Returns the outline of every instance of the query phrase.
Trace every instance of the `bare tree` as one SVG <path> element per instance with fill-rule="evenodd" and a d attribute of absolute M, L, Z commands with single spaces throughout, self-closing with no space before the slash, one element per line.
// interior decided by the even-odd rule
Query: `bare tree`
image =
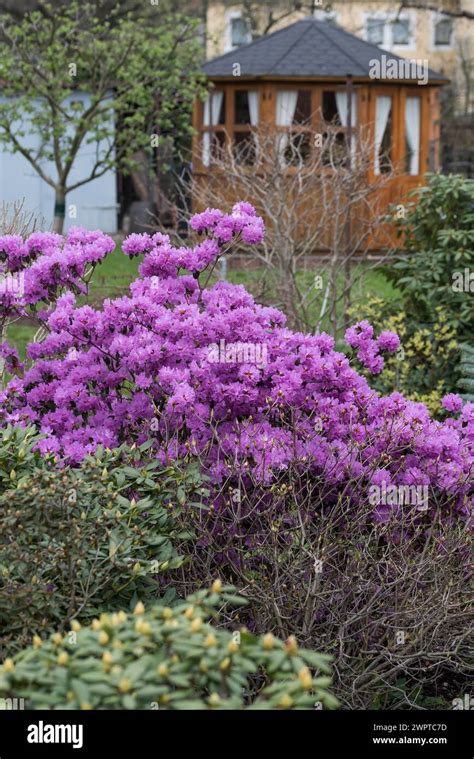
<path fill-rule="evenodd" d="M 473 55 L 472 42 L 470 38 L 464 36 L 459 42 L 459 54 L 460 72 L 462 76 L 461 92 L 463 111 L 465 115 L 471 112 L 473 104 L 472 98 L 474 71 L 474 59 Z"/>
<path fill-rule="evenodd" d="M 306 2 L 299 0 L 283 0 L 278 3 L 259 2 L 258 0 L 243 0 L 241 4 L 242 12 L 242 16 L 245 20 L 252 35 L 253 40 L 268 33 L 283 21 L 298 12 L 313 15 L 316 9 L 323 10 L 326 6 L 330 6 L 330 3 L 316 0 L 309 0 Z"/>
<path fill-rule="evenodd" d="M 423 0 L 406 0 L 400 3 L 400 11 L 407 9 L 415 9 L 420 10 L 433 11 L 453 18 L 474 19 L 474 12 L 461 7 L 459 2 L 454 3 L 447 0 L 441 0 L 438 2 L 426 2 Z"/>
<path fill-rule="evenodd" d="M 377 230 L 378 246 L 389 243 L 388 231 L 380 222 L 385 212 L 383 190 L 394 175 L 394 169 L 386 161 L 383 173 L 372 182 L 368 182 L 368 170 L 373 154 L 373 144 L 369 135 L 354 137 L 350 151 L 339 128 L 328 127 L 325 133 L 316 135 L 310 131 L 278 132 L 261 128 L 250 131 L 245 141 L 234 144 L 227 140 L 225 149 L 212 148 L 210 170 L 178 183 L 177 215 L 184 221 L 189 214 L 189 197 L 193 202 L 193 212 L 210 206 L 225 208 L 241 199 L 251 202 L 266 221 L 265 242 L 251 253 L 247 249 L 239 263 L 253 268 L 251 287 L 259 299 L 281 307 L 294 327 L 316 331 L 327 328 L 335 337 L 346 322 L 353 291 L 368 269 L 379 264 L 381 255 L 369 257 Z"/>

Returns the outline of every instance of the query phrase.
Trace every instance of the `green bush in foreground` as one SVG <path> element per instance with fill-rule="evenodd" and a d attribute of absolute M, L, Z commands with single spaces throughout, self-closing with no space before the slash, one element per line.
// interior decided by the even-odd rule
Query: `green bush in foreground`
<path fill-rule="evenodd" d="M 11 659 L 6 659 L 0 674 L 0 698 L 25 698 L 27 708 L 40 709 L 278 709 L 336 708 L 338 701 L 326 690 L 330 683 L 328 662 L 330 657 L 299 649 L 295 639 L 290 637 L 285 643 L 270 635 L 256 636 L 244 630 L 231 632 L 213 626 L 210 621 L 226 603 L 244 603 L 243 599 L 233 596 L 231 587 L 223 587 L 217 579 L 209 590 L 201 590 L 172 609 L 163 605 L 155 605 L 147 611 L 140 601 L 132 613 L 103 614 L 85 628 L 74 620 L 67 635 L 56 633 L 44 641 L 36 635 L 32 646 Z"/>
<path fill-rule="evenodd" d="M 131 451 L 124 448 L 108 451 L 99 450 L 77 468 L 61 467 L 51 456 L 42 460 L 31 450 L 38 438 L 24 431 L 10 429 L 0 437 L 0 627 L 0 659 L 29 644 L 33 633 L 63 629 L 72 618 L 90 619 L 104 608 L 129 608 L 139 599 L 161 594 L 157 577 L 164 571 L 180 567 L 183 561 L 174 548 L 175 542 L 185 540 L 189 536 L 177 530 L 174 516 L 187 496 L 192 505 L 192 494 L 202 481 L 192 468 L 165 468 L 157 462 L 140 463 L 146 456 L 146 444 Z"/>

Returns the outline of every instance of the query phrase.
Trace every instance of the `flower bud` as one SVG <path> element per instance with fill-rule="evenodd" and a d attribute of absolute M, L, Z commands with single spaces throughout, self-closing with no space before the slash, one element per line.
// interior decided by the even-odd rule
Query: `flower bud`
<path fill-rule="evenodd" d="M 199 617 L 195 619 L 194 619 L 191 624 L 191 632 L 197 632 L 201 629 L 202 625 L 202 621 Z"/>
<path fill-rule="evenodd" d="M 291 635 L 287 640 L 285 644 L 285 651 L 289 654 L 293 654 L 298 652 L 298 647 L 297 642 L 295 636 Z"/>
<path fill-rule="evenodd" d="M 278 704 L 279 708 L 289 709 L 293 705 L 293 701 L 290 695 L 288 694 L 284 694 L 284 695 L 280 700 Z"/>
<path fill-rule="evenodd" d="M 217 692 L 213 692 L 209 697 L 208 699 L 208 703 L 212 706 L 218 706 L 220 703 L 220 697 Z"/>
<path fill-rule="evenodd" d="M 267 650 L 271 650 L 274 646 L 275 641 L 274 637 L 272 633 L 267 633 L 263 638 L 262 644 L 264 649 Z"/>
<path fill-rule="evenodd" d="M 206 637 L 204 641 L 204 646 L 209 648 L 217 645 L 217 640 L 216 636 L 212 633 L 209 633 Z"/>
<path fill-rule="evenodd" d="M 298 677 L 302 687 L 305 690 L 310 690 L 313 685 L 313 681 L 311 673 L 308 667 L 304 666 L 306 667 L 302 667 L 298 674 Z"/>

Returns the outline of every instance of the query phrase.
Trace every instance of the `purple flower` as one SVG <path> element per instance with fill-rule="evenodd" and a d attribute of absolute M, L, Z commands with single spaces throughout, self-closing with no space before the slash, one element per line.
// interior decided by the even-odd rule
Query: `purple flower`
<path fill-rule="evenodd" d="M 463 404 L 463 400 L 459 395 L 454 393 L 450 393 L 443 397 L 442 402 L 443 407 L 448 411 L 455 413 L 458 413 L 462 408 Z"/>
<path fill-rule="evenodd" d="M 396 352 L 400 346 L 400 340 L 398 336 L 394 333 L 390 331 L 383 331 L 377 339 L 377 343 L 380 350 L 385 351 L 392 353 Z"/>
<path fill-rule="evenodd" d="M 243 286 L 220 281 L 205 288 L 202 272 L 210 269 L 225 249 L 227 255 L 239 244 L 260 244 L 265 226 L 250 204 L 238 203 L 229 215 L 212 208 L 192 218 L 190 227 L 204 235 L 197 244 L 175 247 L 167 235 L 131 235 L 122 246 L 127 255 L 143 254 L 138 277 L 126 295 L 104 301 L 100 308 L 75 303 L 86 284 L 84 274 L 114 248 L 114 240 L 98 232 L 75 229 L 65 237 L 37 232 L 25 241 L 12 235 L 0 238 L 4 271 L 21 270 L 25 275 L 24 302 L 0 301 L 2 317 L 35 316 L 39 307 L 48 332 L 42 342 L 28 345 L 23 377 L 20 369 L 1 395 L 2 422 L 24 425 L 34 422 L 46 438 L 37 444 L 41 454 L 52 453 L 76 464 L 100 445 L 110 448 L 152 438 L 149 454 L 164 464 L 191 455 L 197 456 L 217 491 L 232 470 L 237 476 L 269 486 L 289 467 L 296 467 L 319 483 L 321 502 L 333 503 L 341 491 L 352 509 L 367 501 L 368 488 L 429 487 L 442 514 L 466 519 L 474 497 L 474 406 L 451 393 L 443 401 L 446 410 L 461 413 L 442 422 L 433 421 L 425 405 L 406 400 L 399 392 L 380 397 L 327 334 L 304 334 L 287 329 L 285 315 L 276 308 L 259 305 Z M 396 351 L 400 343 L 395 333 L 384 331 L 376 338 L 371 324 L 363 321 L 346 330 L 346 341 L 369 372 L 379 373 L 385 364 L 381 353 Z M 400 515 L 396 507 L 384 504 L 373 499 L 372 520 L 385 521 Z M 11 367 L 19 366 L 17 353 L 5 343 L 0 350 Z"/>

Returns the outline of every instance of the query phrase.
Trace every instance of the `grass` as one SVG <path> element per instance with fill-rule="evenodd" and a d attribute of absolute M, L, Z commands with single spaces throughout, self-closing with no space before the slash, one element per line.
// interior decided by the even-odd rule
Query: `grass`
<path fill-rule="evenodd" d="M 381 268 L 374 268 L 370 265 L 359 264 L 358 275 L 352 289 L 351 296 L 351 307 L 357 308 L 373 297 L 377 296 L 386 302 L 395 301 L 400 297 L 400 291 L 390 283 Z M 327 281 L 327 274 L 322 270 L 318 271 L 318 264 L 316 261 L 312 269 L 301 270 L 296 273 L 297 286 L 302 294 L 309 292 L 307 311 L 308 323 L 312 331 L 319 320 L 323 296 Z M 262 283 L 264 288 L 263 302 L 281 307 L 276 290 L 268 281 L 269 277 L 263 268 L 241 269 L 228 268 L 227 280 L 235 284 L 242 284 L 259 300 Z M 337 276 L 337 292 L 342 294 L 344 282 L 342 272 Z M 322 288 L 318 290 L 314 290 L 315 276 L 321 274 Z M 321 329 L 329 332 L 329 322 L 327 314 L 322 322 Z M 338 318 L 342 323 L 342 298 L 337 305 Z M 218 274 L 212 281 L 218 281 Z"/>
<path fill-rule="evenodd" d="M 142 258 L 135 258 L 131 259 L 123 253 L 119 244 L 117 244 L 115 249 L 99 264 L 94 273 L 87 300 L 89 303 L 100 304 L 102 300 L 108 297 L 114 297 L 123 293 L 127 290 L 128 286 L 138 275 L 138 267 Z"/>

